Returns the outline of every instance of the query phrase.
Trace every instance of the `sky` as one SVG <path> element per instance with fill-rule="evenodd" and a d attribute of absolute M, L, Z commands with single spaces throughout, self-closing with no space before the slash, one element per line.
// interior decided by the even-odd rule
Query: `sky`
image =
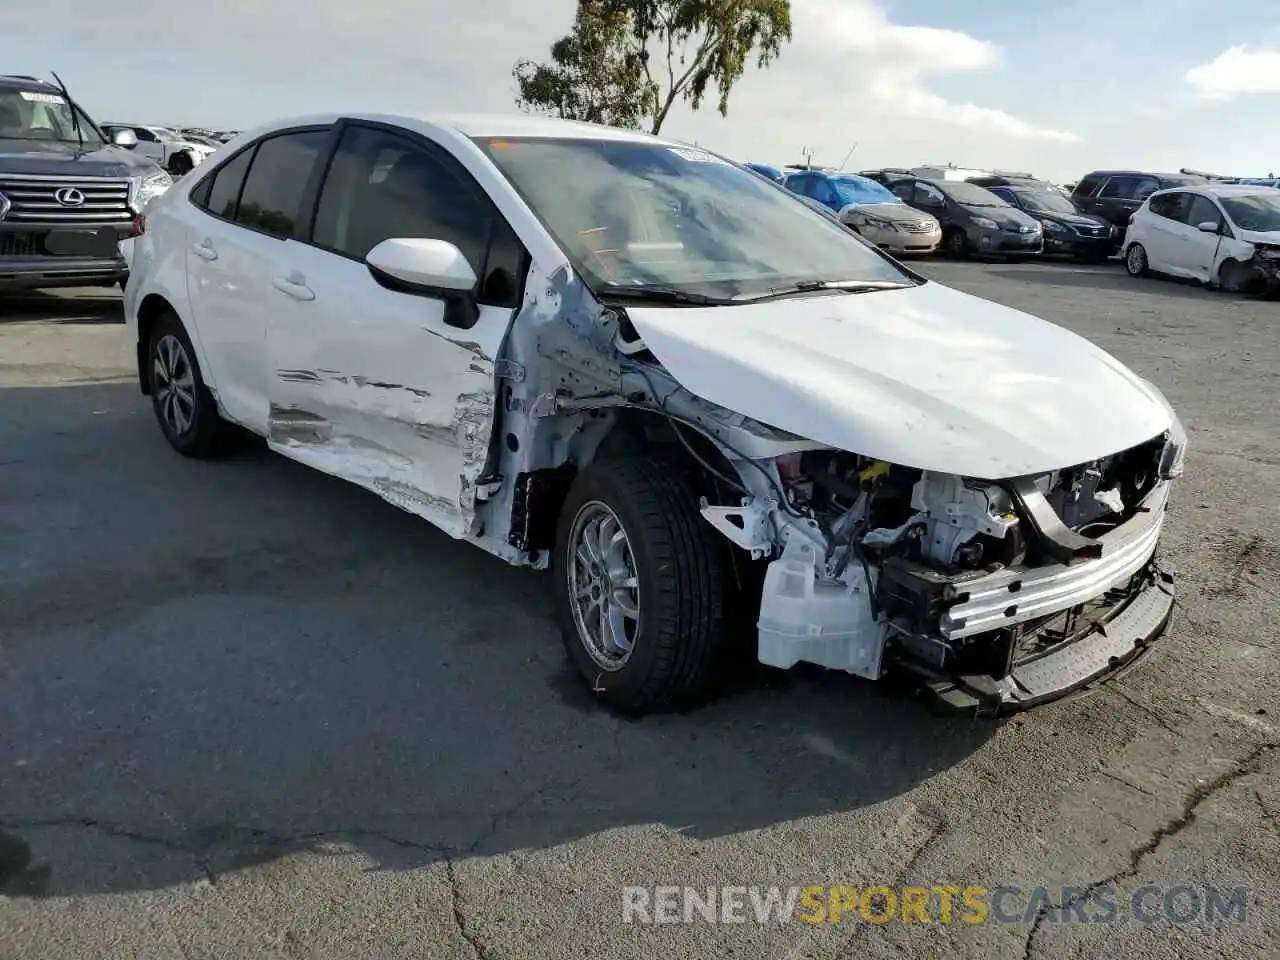
<path fill-rule="evenodd" d="M 1027 171 L 1062 184 L 1094 168 L 1197 169 L 1237 176 L 1280 174 L 1280 16 L 1263 15 L 1257 0 L 1076 0 L 1072 5 L 1030 0 L 792 0 L 793 41 L 767 71 L 750 70 L 732 92 L 727 119 L 712 104 L 695 113 L 685 105 L 674 112 L 662 132 L 746 161 L 797 164 L 810 149 L 815 163 L 855 169 L 940 163 Z M 427 115 L 515 111 L 511 65 L 520 58 L 546 59 L 549 47 L 571 24 L 575 0 L 224 0 L 211 4 L 121 0 L 93 4 L 81 0 L 0 1 L 0 71 L 44 76 L 55 69 L 95 120 L 242 129 L 288 115 L 345 110 Z"/>

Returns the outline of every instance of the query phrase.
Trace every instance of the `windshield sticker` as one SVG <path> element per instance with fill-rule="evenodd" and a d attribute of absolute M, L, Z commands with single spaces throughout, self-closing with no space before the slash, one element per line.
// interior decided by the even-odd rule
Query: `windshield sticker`
<path fill-rule="evenodd" d="M 690 162 L 716 163 L 725 164 L 726 162 L 715 156 L 703 151 L 685 148 L 673 148 L 668 148 L 670 152 L 683 159 Z"/>
<path fill-rule="evenodd" d="M 64 104 L 65 100 L 62 96 L 54 94 L 49 94 L 40 92 L 20 91 L 19 96 L 26 101 L 35 102 L 57 104 Z"/>

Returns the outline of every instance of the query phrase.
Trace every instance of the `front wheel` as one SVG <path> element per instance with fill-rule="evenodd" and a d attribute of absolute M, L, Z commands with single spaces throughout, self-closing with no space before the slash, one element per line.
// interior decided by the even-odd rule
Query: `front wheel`
<path fill-rule="evenodd" d="M 656 712 L 695 705 L 710 693 L 726 653 L 726 545 L 697 512 L 698 495 L 679 469 L 658 460 L 639 457 L 593 463 L 577 477 L 561 510 L 552 570 L 563 639 L 571 661 L 600 698 L 614 708 L 631 713 Z"/>
<path fill-rule="evenodd" d="M 969 244 L 965 232 L 957 228 L 951 228 L 945 234 L 943 240 L 943 246 L 947 256 L 953 259 L 966 259 L 969 255 Z"/>
<path fill-rule="evenodd" d="M 187 152 L 181 152 L 172 156 L 169 163 L 169 172 L 175 177 L 180 177 L 185 175 L 193 170 L 194 164 L 192 158 Z"/>
<path fill-rule="evenodd" d="M 1149 270 L 1148 258 L 1144 248 L 1139 243 L 1133 243 L 1128 249 L 1125 256 L 1126 269 L 1130 276 L 1137 277 L 1147 276 Z"/>

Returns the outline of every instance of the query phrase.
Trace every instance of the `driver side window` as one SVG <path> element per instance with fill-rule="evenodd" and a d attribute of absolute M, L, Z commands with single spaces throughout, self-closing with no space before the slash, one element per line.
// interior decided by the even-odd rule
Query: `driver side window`
<path fill-rule="evenodd" d="M 390 238 L 422 238 L 448 241 L 458 247 L 481 280 L 478 294 L 479 302 L 512 307 L 518 304 L 523 279 L 525 255 L 517 236 L 487 197 L 456 160 L 421 143 L 376 128 L 353 125 L 344 130 L 320 191 L 311 241 L 317 247 L 362 262 L 373 247 Z"/>
<path fill-rule="evenodd" d="M 153 143 L 158 142 L 157 137 L 150 131 L 143 128 L 132 128 L 140 142 L 149 142 Z"/>

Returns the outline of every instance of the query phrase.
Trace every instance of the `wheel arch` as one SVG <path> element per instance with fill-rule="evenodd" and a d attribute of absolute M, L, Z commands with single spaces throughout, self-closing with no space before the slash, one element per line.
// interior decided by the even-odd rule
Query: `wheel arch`
<path fill-rule="evenodd" d="M 697 425 L 676 421 L 662 412 L 629 408 L 615 408 L 602 413 L 609 418 L 603 432 L 580 431 L 581 442 L 569 446 L 566 457 L 560 464 L 526 475 L 513 505 L 512 528 L 528 530 L 528 536 L 523 548 L 530 551 L 549 550 L 553 546 L 556 524 L 572 484 L 578 473 L 595 463 L 627 457 L 645 456 L 666 461 L 675 468 L 688 471 L 699 493 L 714 499 L 732 495 L 724 479 L 739 483 L 739 471 L 708 432 Z"/>
<path fill-rule="evenodd" d="M 150 293 L 143 298 L 137 309 L 137 324 L 136 359 L 140 390 L 145 395 L 151 395 L 150 381 L 146 369 L 148 354 L 152 333 L 158 320 L 163 316 L 168 314 L 178 316 L 172 305 L 162 294 Z"/>

